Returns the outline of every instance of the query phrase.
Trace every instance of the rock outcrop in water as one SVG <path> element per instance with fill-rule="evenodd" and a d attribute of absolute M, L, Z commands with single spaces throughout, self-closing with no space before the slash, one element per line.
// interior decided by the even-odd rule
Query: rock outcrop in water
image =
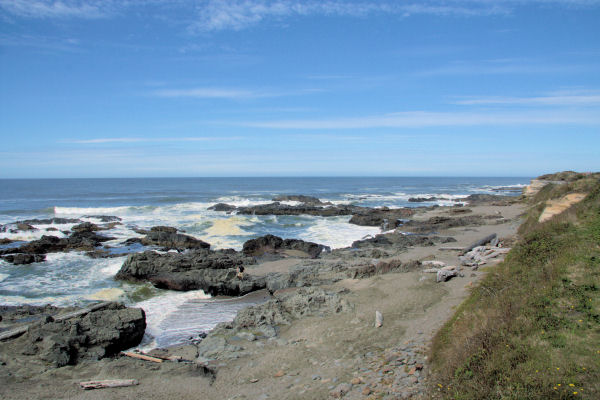
<path fill-rule="evenodd" d="M 390 209 L 386 207 L 376 208 L 364 207 L 349 205 L 333 205 L 330 203 L 323 203 L 319 199 L 306 196 L 281 196 L 274 199 L 286 199 L 280 201 L 301 201 L 298 199 L 304 199 L 303 204 L 297 205 L 290 205 L 282 204 L 277 201 L 272 203 L 245 207 L 236 207 L 228 204 L 220 203 L 210 207 L 209 209 L 214 211 L 235 212 L 246 215 L 308 215 L 325 217 L 342 216 L 352 216 L 349 222 L 356 225 L 367 226 L 378 226 L 385 230 L 394 228 L 400 225 L 402 220 L 410 217 L 416 213 L 415 208 L 410 208 Z"/>
<path fill-rule="evenodd" d="M 74 365 L 84 360 L 95 360 L 116 355 L 121 351 L 137 345 L 141 342 L 146 326 L 144 310 L 137 308 L 127 308 L 121 304 L 115 303 L 110 303 L 102 308 L 83 315 L 63 320 L 57 317 L 61 310 L 53 307 L 34 307 L 30 306 L 14 307 L 3 307 L 0 311 L 5 317 L 4 321 L 16 318 L 20 314 L 30 320 L 36 320 L 22 336 L 0 343 L 0 353 L 7 356 L 3 361 L 12 363 L 17 357 L 26 363 L 31 362 L 35 363 L 38 369 L 40 363 L 46 367 L 61 367 L 67 365 Z"/>
<path fill-rule="evenodd" d="M 149 245 L 161 247 L 165 251 L 173 249 L 175 250 L 204 249 L 209 249 L 211 245 L 203 241 L 184 234 L 177 233 L 177 229 L 172 227 L 158 226 L 152 228 L 140 242 L 144 245 Z"/>
<path fill-rule="evenodd" d="M 121 280 L 148 281 L 160 288 L 183 291 L 200 289 L 212 295 L 239 295 L 248 293 L 265 287 L 264 279 L 245 276 L 243 280 L 237 276 L 236 267 L 240 265 L 246 265 L 255 263 L 253 258 L 231 250 L 212 251 L 202 249 L 179 254 L 175 253 L 161 254 L 151 251 L 129 255 L 115 278 Z"/>
<path fill-rule="evenodd" d="M 35 240 L 18 247 L 0 250 L 0 255 L 5 260 L 12 263 L 14 260 L 36 262 L 40 259 L 39 255 L 43 255 L 48 253 L 70 251 L 92 251 L 104 242 L 114 239 L 115 238 L 99 235 L 92 231 L 84 231 L 76 231 L 66 238 L 59 238 L 55 236 L 43 235 L 40 240 Z M 22 256 L 15 256 L 20 253 Z M 19 262 L 22 264 L 29 262 Z"/>
<path fill-rule="evenodd" d="M 315 197 L 303 195 L 281 195 L 273 198 L 272 201 L 278 202 L 287 201 L 294 201 L 299 202 L 310 205 L 331 205 L 332 203 L 327 202 L 323 202 L 319 199 Z"/>
<path fill-rule="evenodd" d="M 242 252 L 249 256 L 261 256 L 265 254 L 280 254 L 290 250 L 300 252 L 300 254 L 296 253 L 295 256 L 301 256 L 302 252 L 311 258 L 317 258 L 323 250 L 330 251 L 329 247 L 315 243 L 296 239 L 285 239 L 272 235 L 266 235 L 258 238 L 249 240 L 244 243 Z"/>

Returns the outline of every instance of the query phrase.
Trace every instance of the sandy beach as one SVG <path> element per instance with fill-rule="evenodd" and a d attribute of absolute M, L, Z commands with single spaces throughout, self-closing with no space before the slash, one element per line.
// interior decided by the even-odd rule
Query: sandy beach
<path fill-rule="evenodd" d="M 489 223 L 455 227 L 436 231 L 436 235 L 454 238 L 453 242 L 397 249 L 386 247 L 382 258 L 365 258 L 362 254 L 354 259 L 347 252 L 335 251 L 316 260 L 290 257 L 274 261 L 268 261 L 248 268 L 247 275 L 257 275 L 288 271 L 308 263 L 331 272 L 326 266 L 337 265 L 347 266 L 396 262 L 401 264 L 416 261 L 440 261 L 445 265 L 459 267 L 459 276 L 444 282 L 436 282 L 436 274 L 423 272 L 432 264 L 425 263 L 401 272 L 377 273 L 369 277 L 340 279 L 321 287 L 329 293 L 334 293 L 350 306 L 345 311 L 294 319 L 290 324 L 279 326 L 276 337 L 266 338 L 234 335 L 226 338 L 227 345 L 234 347 L 233 353 L 218 354 L 214 359 L 198 358 L 198 350 L 194 344 L 166 350 L 165 354 L 181 356 L 185 361 L 156 363 L 121 357 L 52 369 L 28 375 L 14 365 L 20 360 L 10 360 L 3 356 L 0 392 L 5 399 L 56 398 L 84 399 L 161 398 L 195 399 L 323 399 L 331 397 L 364 398 L 374 395 L 420 396 L 426 383 L 428 345 L 433 335 L 453 313 L 456 307 L 467 295 L 470 287 L 503 257 L 491 259 L 481 268 L 460 267 L 459 252 L 453 249 L 463 248 L 478 239 L 494 233 L 500 238 L 500 245 L 509 245 L 519 225 L 524 206 L 518 202 L 492 203 L 466 207 L 438 207 L 418 214 L 412 219 L 423 222 L 432 218 L 462 215 L 477 215 Z M 137 379 L 138 385 L 130 387 L 85 391 L 78 387 L 79 381 L 118 379 Z M 376 310 L 383 316 L 383 326 L 375 327 Z M 2 353 L 11 346 L 10 341 L 0 344 Z M 291 288 L 280 292 L 299 290 Z"/>

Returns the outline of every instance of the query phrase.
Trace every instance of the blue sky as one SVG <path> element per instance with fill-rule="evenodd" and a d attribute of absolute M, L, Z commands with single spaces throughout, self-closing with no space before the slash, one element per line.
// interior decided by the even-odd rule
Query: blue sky
<path fill-rule="evenodd" d="M 600 170 L 600 0 L 505 0 L 353 1 L 243 0 L 237 1 L 137 0 L 0 0 L 0 178 L 218 176 L 527 176 L 560 170 Z"/>

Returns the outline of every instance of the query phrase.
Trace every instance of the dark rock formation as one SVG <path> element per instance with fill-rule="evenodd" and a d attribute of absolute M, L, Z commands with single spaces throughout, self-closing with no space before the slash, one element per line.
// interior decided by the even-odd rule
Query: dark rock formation
<path fill-rule="evenodd" d="M 223 203 L 218 203 L 208 208 L 208 210 L 218 211 L 223 212 L 231 212 L 236 210 L 237 208 L 236 206 L 230 205 Z"/>
<path fill-rule="evenodd" d="M 431 246 L 437 243 L 447 243 L 457 241 L 453 238 L 449 237 L 427 236 L 421 235 L 406 235 L 399 232 L 394 232 L 390 233 L 376 235 L 375 237 L 352 242 L 352 248 L 386 247 L 396 250 L 403 249 L 414 246 Z"/>
<path fill-rule="evenodd" d="M 40 225 L 61 224 L 78 223 L 82 222 L 82 221 L 78 219 L 66 218 L 52 218 L 48 219 L 31 219 L 23 221 L 19 221 L 26 224 L 35 225 Z"/>
<path fill-rule="evenodd" d="M 210 249 L 210 244 L 187 235 L 177 233 L 176 228 L 159 226 L 151 228 L 150 232 L 147 232 L 146 237 L 142 238 L 140 242 L 144 245 L 151 245 L 158 246 L 166 250 L 174 249 L 176 250 L 199 249 Z"/>
<path fill-rule="evenodd" d="M 332 203 L 324 203 L 319 199 L 315 197 L 302 195 L 281 195 L 273 198 L 272 200 L 276 202 L 289 201 L 295 201 L 300 202 L 305 204 L 316 205 L 327 205 Z"/>
<path fill-rule="evenodd" d="M 363 207 L 349 206 L 338 206 L 324 207 L 308 204 L 294 206 L 281 204 L 277 202 L 272 203 L 247 207 L 240 207 L 236 209 L 239 214 L 250 215 L 308 215 L 328 217 L 330 216 L 351 215 Z"/>
<path fill-rule="evenodd" d="M 456 227 L 469 226 L 479 226 L 487 223 L 481 215 L 468 215 L 470 216 L 454 217 L 438 216 L 432 217 L 425 221 L 419 221 L 411 220 L 402 225 L 402 230 L 407 232 L 424 233 L 436 232 L 438 231 Z"/>
<path fill-rule="evenodd" d="M 27 255 L 39 255 L 53 252 L 72 251 L 92 251 L 103 242 L 114 239 L 114 238 L 98 235 L 93 232 L 86 231 L 82 232 L 75 232 L 66 238 L 60 238 L 53 236 L 44 235 L 41 239 L 32 241 L 19 247 L 0 250 L 0 255 L 7 256 L 5 255 L 21 253 Z"/>
<path fill-rule="evenodd" d="M 85 218 L 90 218 L 99 219 L 100 221 L 104 223 L 111 222 L 119 222 L 123 220 L 119 217 L 115 216 L 97 215 L 86 215 L 82 217 Z"/>
<path fill-rule="evenodd" d="M 415 210 L 411 208 L 390 209 L 386 207 L 374 209 L 367 208 L 353 215 L 349 222 L 356 225 L 367 226 L 379 226 L 386 230 L 393 229 L 402 224 L 402 220 L 410 217 L 415 214 Z"/>
<path fill-rule="evenodd" d="M 70 229 L 74 232 L 93 232 L 102 230 L 102 228 L 101 228 L 95 224 L 88 222 L 84 222 L 82 223 L 74 226 Z"/>
<path fill-rule="evenodd" d="M 381 261 L 376 264 L 364 264 L 356 267 L 348 269 L 348 274 L 350 278 L 357 279 L 367 278 L 374 275 L 378 275 L 393 272 L 406 272 L 418 270 L 421 268 L 421 263 L 418 261 L 403 262 L 395 259 L 387 262 Z"/>
<path fill-rule="evenodd" d="M 258 238 L 249 240 L 244 243 L 242 252 L 249 256 L 261 256 L 265 254 L 278 254 L 286 251 L 287 250 L 297 250 L 305 253 L 312 258 L 317 258 L 322 251 L 328 249 L 328 247 L 315 243 L 296 239 L 285 239 L 272 235 L 266 235 Z"/>
<path fill-rule="evenodd" d="M 513 200 L 516 198 L 513 196 L 494 195 L 488 194 L 473 194 L 461 200 L 466 202 L 470 205 L 484 204 L 486 203 L 501 202 Z"/>
<path fill-rule="evenodd" d="M 128 308 L 118 303 L 110 303 L 104 308 L 76 317 L 62 321 L 55 321 L 54 317 L 44 314 L 48 312 L 56 314 L 57 309 L 38 308 L 42 314 L 39 322 L 33 323 L 25 334 L 18 338 L 0 344 L 0 352 L 12 354 L 12 359 L 19 357 L 28 356 L 40 361 L 51 367 L 61 367 L 67 365 L 74 365 L 83 360 L 95 360 L 116 355 L 121 351 L 135 346 L 141 342 L 146 326 L 144 310 L 137 308 Z M 30 307 L 30 313 L 36 311 Z"/>
<path fill-rule="evenodd" d="M 265 287 L 264 279 L 251 276 L 247 274 L 243 279 L 238 278 L 236 271 L 237 266 L 241 265 L 254 264 L 253 259 L 231 250 L 210 251 L 206 250 L 196 250 L 185 253 L 158 254 L 152 251 L 129 255 L 115 278 L 123 280 L 148 281 L 157 287 L 181 291 L 201 289 L 212 295 L 236 295 L 245 294 Z"/>
<path fill-rule="evenodd" d="M 21 253 L 17 254 L 11 254 L 0 257 L 6 261 L 15 265 L 22 265 L 45 261 L 46 257 L 44 254 L 24 254 Z"/>

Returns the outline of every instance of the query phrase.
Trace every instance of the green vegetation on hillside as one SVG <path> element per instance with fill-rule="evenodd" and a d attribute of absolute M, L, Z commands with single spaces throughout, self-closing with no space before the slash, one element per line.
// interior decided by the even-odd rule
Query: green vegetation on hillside
<path fill-rule="evenodd" d="M 431 355 L 432 366 L 431 393 L 434 398 L 463 399 L 566 399 L 575 398 L 600 399 L 600 174 L 578 174 L 562 184 L 545 186 L 531 201 L 531 207 L 519 232 L 520 238 L 503 263 L 490 269 L 487 275 L 435 337 Z M 558 198 L 570 192 L 584 192 L 588 194 L 584 200 L 544 223 L 537 222 L 547 200 Z"/>

